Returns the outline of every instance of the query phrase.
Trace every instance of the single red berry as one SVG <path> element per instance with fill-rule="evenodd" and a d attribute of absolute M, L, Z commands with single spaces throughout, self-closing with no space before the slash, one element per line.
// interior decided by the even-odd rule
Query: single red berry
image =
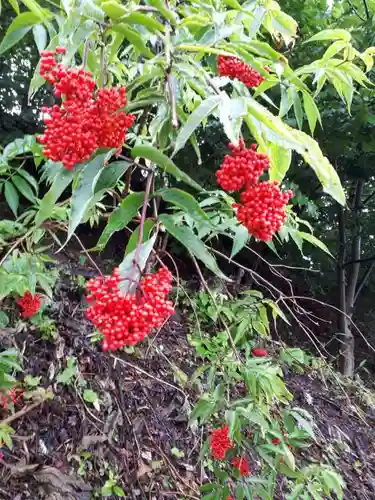
<path fill-rule="evenodd" d="M 272 443 L 276 446 L 280 444 L 281 440 L 278 438 L 272 438 Z"/>
<path fill-rule="evenodd" d="M 268 356 L 268 352 L 265 350 L 261 348 L 253 348 L 251 352 L 254 357 L 264 357 Z"/>

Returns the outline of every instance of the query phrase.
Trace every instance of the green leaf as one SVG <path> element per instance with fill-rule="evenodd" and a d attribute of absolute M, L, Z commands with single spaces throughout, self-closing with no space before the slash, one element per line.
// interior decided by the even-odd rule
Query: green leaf
<path fill-rule="evenodd" d="M 21 194 L 31 202 L 35 202 L 35 196 L 28 182 L 23 178 L 18 175 L 14 175 L 12 178 L 13 183 Z"/>
<path fill-rule="evenodd" d="M 286 465 L 293 471 L 295 470 L 295 458 L 293 454 L 290 450 L 285 444 L 283 448 L 284 454 L 284 460 Z"/>
<path fill-rule="evenodd" d="M 347 42 L 351 41 L 351 35 L 348 31 L 341 29 L 326 29 L 328 30 L 323 30 L 316 34 L 306 41 L 303 43 L 310 43 L 308 42 L 327 40 L 331 41 L 336 40 L 343 40 Z"/>
<path fill-rule="evenodd" d="M 35 223 L 37 227 L 45 220 L 50 217 L 54 209 L 56 201 L 57 201 L 63 192 L 72 181 L 74 176 L 77 173 L 72 170 L 67 170 L 60 164 L 60 169 L 57 173 L 55 177 L 52 185 L 50 189 L 39 203 L 39 209 L 37 213 L 35 219 Z M 59 165 L 54 163 L 52 168 L 55 168 Z"/>
<path fill-rule="evenodd" d="M 149 0 L 149 3 L 155 7 L 165 19 L 169 21 L 172 25 L 176 24 L 176 20 L 172 12 L 168 9 L 167 4 L 163 1 L 165 0 Z"/>
<path fill-rule="evenodd" d="M 231 253 L 231 259 L 241 251 L 246 245 L 249 239 L 249 234 L 247 228 L 242 225 L 240 225 L 236 227 L 234 231 L 235 233 L 233 241 L 233 245 Z"/>
<path fill-rule="evenodd" d="M 179 181 L 184 181 L 185 183 L 198 190 L 203 189 L 193 179 L 184 172 L 177 167 L 174 162 L 160 151 L 152 146 L 148 144 L 141 144 L 133 147 L 131 154 L 133 158 L 141 157 L 149 160 L 153 163 L 158 165 L 164 168 L 166 172 L 175 177 Z"/>
<path fill-rule="evenodd" d="M 305 111 L 309 125 L 311 133 L 313 136 L 317 121 L 319 121 L 320 125 L 322 125 L 319 111 L 313 99 L 310 95 L 310 94 L 303 92 L 303 96 L 304 106 Z"/>
<path fill-rule="evenodd" d="M 109 168 L 105 164 L 113 152 L 106 152 L 98 155 L 84 166 L 80 172 L 77 184 L 72 194 L 71 203 L 71 208 L 68 232 L 66 243 L 67 243 L 84 216 L 87 209 L 95 193 L 96 184 L 103 168 Z"/>
<path fill-rule="evenodd" d="M 154 55 L 150 49 L 146 45 L 141 35 L 134 29 L 125 24 L 117 24 L 112 26 L 112 30 L 116 31 L 122 34 L 141 54 L 146 57 L 152 58 Z"/>
<path fill-rule="evenodd" d="M 124 490 L 120 487 L 116 485 L 113 488 L 113 493 L 118 497 L 125 497 L 126 495 Z"/>
<path fill-rule="evenodd" d="M 106 226 L 97 244 L 97 248 L 104 248 L 114 232 L 121 230 L 127 226 L 127 225 L 137 213 L 138 209 L 142 205 L 144 198 L 144 192 L 136 192 L 130 194 L 123 199 L 119 207 L 113 212 L 109 218 Z"/>
<path fill-rule="evenodd" d="M 78 369 L 76 363 L 76 358 L 72 357 L 68 357 L 67 360 L 67 366 L 62 372 L 57 375 L 56 380 L 57 383 L 68 384 L 70 383 L 72 378 L 77 375 L 78 371 Z"/>
<path fill-rule="evenodd" d="M 278 117 L 274 115 L 251 97 L 248 101 L 249 114 L 245 120 L 252 133 L 259 143 L 263 143 L 266 140 L 288 149 L 293 149 L 303 156 L 306 162 L 312 167 L 320 181 L 325 192 L 330 195 L 339 203 L 345 205 L 345 195 L 338 174 L 328 160 L 323 154 L 317 142 L 305 133 L 292 128 L 287 125 Z"/>
<path fill-rule="evenodd" d="M 171 203 L 175 205 L 181 209 L 192 217 L 197 220 L 203 220 L 201 219 L 209 220 L 209 218 L 205 212 L 202 209 L 199 204 L 193 196 L 186 192 L 176 188 L 170 188 L 168 189 L 164 189 L 157 192 L 156 195 L 160 195 L 164 200 Z"/>
<path fill-rule="evenodd" d="M 19 8 L 18 1 L 16 0 L 8 0 L 9 2 L 9 3 L 17 14 L 18 15 L 20 14 L 20 10 Z"/>
<path fill-rule="evenodd" d="M 303 121 L 303 114 L 301 102 L 300 98 L 297 91 L 293 85 L 291 88 L 290 86 L 291 97 L 292 97 L 294 113 L 297 121 L 298 127 L 300 129 L 302 129 Z"/>
<path fill-rule="evenodd" d="M 86 402 L 93 403 L 93 404 L 98 402 L 99 400 L 98 396 L 96 392 L 90 389 L 85 389 L 83 393 L 83 398 Z"/>
<path fill-rule="evenodd" d="M 32 25 L 28 25 L 28 26 L 23 27 L 5 35 L 0 45 L 0 54 L 2 54 L 8 50 L 14 45 L 17 43 L 29 32 L 32 27 Z"/>
<path fill-rule="evenodd" d="M 8 326 L 9 322 L 9 318 L 7 314 L 3 311 L 0 311 L 0 328 L 6 328 Z"/>
<path fill-rule="evenodd" d="M 34 39 L 38 49 L 39 53 L 43 51 L 45 48 L 47 44 L 47 32 L 43 25 L 42 24 L 38 24 L 33 27 L 33 33 Z"/>
<path fill-rule="evenodd" d="M 18 168 L 17 173 L 21 176 L 34 188 L 36 194 L 37 193 L 39 188 L 38 183 L 35 178 L 31 175 L 25 170 L 21 169 L 19 169 Z"/>
<path fill-rule="evenodd" d="M 280 182 L 283 180 L 290 166 L 292 157 L 291 150 L 281 147 L 276 144 L 270 144 L 270 147 L 268 148 L 270 161 L 269 177 L 270 181 L 278 180 Z"/>
<path fill-rule="evenodd" d="M 94 0 L 82 0 L 81 4 L 80 5 L 80 12 L 82 15 L 99 23 L 103 23 L 105 18 L 105 14 L 103 10 L 96 4 Z"/>
<path fill-rule="evenodd" d="M 190 137 L 197 128 L 202 122 L 206 118 L 217 108 L 222 100 L 222 95 L 216 95 L 209 97 L 200 104 L 192 113 L 189 117 L 180 131 L 176 139 L 175 148 L 172 156 L 174 156 L 179 150 L 183 148 Z"/>
<path fill-rule="evenodd" d="M 296 234 L 301 238 L 309 242 L 313 245 L 319 248 L 325 252 L 333 258 L 333 256 L 326 245 L 320 240 L 313 235 L 313 234 L 300 231 L 297 231 Z"/>
<path fill-rule="evenodd" d="M 175 223 L 175 219 L 169 215 L 159 215 L 158 220 L 165 226 L 166 230 L 184 246 L 196 257 L 204 263 L 208 269 L 209 269 L 222 279 L 230 281 L 220 270 L 214 257 L 208 250 L 204 244 L 188 226 L 179 226 Z"/>
<path fill-rule="evenodd" d="M 36 387 L 40 384 L 41 380 L 42 377 L 40 376 L 32 377 L 34 376 L 28 375 L 25 378 L 25 382 L 28 387 Z"/>
<path fill-rule="evenodd" d="M 131 167 L 132 163 L 127 161 L 115 161 L 115 162 L 108 164 L 101 172 L 97 181 L 94 191 L 95 194 L 101 191 L 114 187 L 125 172 Z"/>
<path fill-rule="evenodd" d="M 7 181 L 6 183 L 5 181 L 4 195 L 5 193 L 5 199 L 12 211 L 15 216 L 17 216 L 17 212 L 19 204 L 19 197 L 18 193 L 15 188 L 11 182 Z"/>
<path fill-rule="evenodd" d="M 135 258 L 137 253 L 137 248 L 132 252 L 126 255 L 119 267 L 121 280 L 119 286 L 120 290 L 124 293 L 133 293 L 141 276 L 141 273 L 145 267 L 150 254 L 154 246 L 156 239 L 156 234 L 151 237 L 151 238 L 141 245 L 139 255 L 138 262 L 135 262 Z"/>

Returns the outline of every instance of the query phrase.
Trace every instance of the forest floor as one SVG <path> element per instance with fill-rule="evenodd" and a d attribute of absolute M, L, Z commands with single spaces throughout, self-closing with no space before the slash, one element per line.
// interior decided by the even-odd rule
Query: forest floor
<path fill-rule="evenodd" d="M 189 384 L 189 379 L 197 364 L 193 348 L 188 345 L 184 322 L 171 319 L 157 336 L 152 336 L 132 353 L 102 353 L 99 344 L 91 342 L 92 327 L 84 317 L 84 293 L 75 280 L 65 274 L 56 288 L 53 302 L 49 307 L 49 314 L 57 328 L 57 337 L 43 340 L 38 330 L 25 323 L 12 332 L 0 330 L 0 347 L 17 346 L 23 354 L 24 375 L 41 376 L 39 386 L 53 389 L 54 397 L 32 408 L 25 400 L 16 404 L 16 418 L 10 423 L 14 429 L 13 450 L 3 449 L 4 458 L 0 463 L 0 499 L 23 500 L 83 500 L 103 497 L 100 488 L 113 477 L 112 486 L 123 488 L 127 498 L 156 500 L 200 498 L 199 485 L 207 480 L 206 469 L 199 463 L 198 456 L 204 436 L 201 431 L 187 426 L 189 413 L 198 395 Z M 295 396 L 294 405 L 304 408 L 313 414 L 316 424 L 316 442 L 307 450 L 298 452 L 302 460 L 330 462 L 341 473 L 346 483 L 345 499 L 375 499 L 375 402 L 371 402 L 371 393 L 361 389 L 355 384 L 342 388 L 325 376 L 314 373 L 289 373 L 285 374 L 288 387 Z M 66 369 L 68 357 L 75 357 L 77 367 L 66 373 L 65 382 L 57 383 L 57 377 Z M 86 388 L 93 391 L 99 396 L 99 407 L 85 400 L 82 394 Z M 9 411 L 0 410 L 0 420 L 9 417 Z"/>

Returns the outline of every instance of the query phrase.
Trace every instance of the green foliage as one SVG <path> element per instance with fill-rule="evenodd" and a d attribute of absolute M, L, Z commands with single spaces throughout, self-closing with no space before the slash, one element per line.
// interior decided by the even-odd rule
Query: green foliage
<path fill-rule="evenodd" d="M 20 363 L 20 357 L 19 352 L 15 349 L 8 349 L 6 350 L 0 351 L 0 389 L 9 389 L 15 385 L 16 381 L 13 375 L 14 373 L 22 370 Z"/>

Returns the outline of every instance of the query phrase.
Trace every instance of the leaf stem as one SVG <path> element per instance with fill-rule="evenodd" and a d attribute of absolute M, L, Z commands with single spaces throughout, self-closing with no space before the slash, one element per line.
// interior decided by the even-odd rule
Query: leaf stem
<path fill-rule="evenodd" d="M 147 209 L 149 198 L 150 191 L 153 179 L 153 173 L 149 173 L 146 181 L 146 185 L 144 195 L 144 200 L 142 208 L 139 230 L 138 240 L 134 258 L 134 263 L 140 268 L 139 261 L 142 244 L 144 229 L 144 225 L 146 217 Z"/>

